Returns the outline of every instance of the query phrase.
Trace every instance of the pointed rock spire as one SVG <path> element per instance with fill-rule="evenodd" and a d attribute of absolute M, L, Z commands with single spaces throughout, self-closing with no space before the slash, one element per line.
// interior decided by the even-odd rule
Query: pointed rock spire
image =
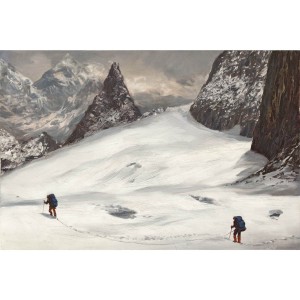
<path fill-rule="evenodd" d="M 102 91 L 95 97 L 93 102 L 87 110 L 84 116 L 76 127 L 74 131 L 65 143 L 67 144 L 72 143 L 92 134 L 100 130 L 126 123 L 132 122 L 141 116 L 139 109 L 135 105 L 133 100 L 124 82 L 124 79 L 119 66 L 115 61 L 111 67 L 107 77 L 104 82 Z"/>

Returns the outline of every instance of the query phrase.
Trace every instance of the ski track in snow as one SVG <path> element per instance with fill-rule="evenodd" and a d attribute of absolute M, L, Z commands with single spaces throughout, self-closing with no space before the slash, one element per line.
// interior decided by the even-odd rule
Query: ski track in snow
<path fill-rule="evenodd" d="M 249 151 L 251 140 L 228 133 L 222 133 L 208 129 L 194 121 L 186 111 L 173 110 L 129 124 L 109 129 L 98 133 L 77 144 L 60 149 L 23 167 L 17 169 L 1 178 L 0 221 L 0 249 L 290 249 L 300 249 L 299 225 L 300 225 L 298 197 L 286 194 L 279 196 L 262 193 L 262 188 L 254 183 L 236 186 L 231 184 L 262 167 L 266 161 L 264 157 Z M 243 244 L 238 245 L 229 240 L 225 233 L 229 231 L 233 215 L 241 215 L 245 218 L 247 229 L 242 235 Z M 55 193 L 59 200 L 57 221 L 48 217 L 46 204 L 41 214 L 42 200 L 50 192 Z M 277 220 L 271 219 L 267 213 L 272 209 L 280 209 L 284 212 Z M 134 214 L 134 218 L 122 218 L 122 210 Z M 121 214 L 110 215 L 110 208 L 120 210 Z M 294 188 L 292 183 L 286 186 L 286 191 Z"/>

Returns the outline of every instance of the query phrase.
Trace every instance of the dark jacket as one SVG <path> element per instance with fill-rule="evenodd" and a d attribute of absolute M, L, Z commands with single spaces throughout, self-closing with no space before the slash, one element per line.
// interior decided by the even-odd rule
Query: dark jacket
<path fill-rule="evenodd" d="M 234 224 L 230 227 L 233 228 L 239 229 L 239 226 L 237 221 L 235 217 L 233 223 Z"/>
<path fill-rule="evenodd" d="M 52 204 L 50 200 L 50 197 L 47 197 L 47 201 L 44 201 L 45 204 L 49 204 L 50 208 L 55 208 Z"/>

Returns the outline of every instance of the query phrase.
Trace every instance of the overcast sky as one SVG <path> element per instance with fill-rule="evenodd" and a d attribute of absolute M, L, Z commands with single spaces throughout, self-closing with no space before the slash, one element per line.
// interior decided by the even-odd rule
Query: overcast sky
<path fill-rule="evenodd" d="M 97 64 L 100 70 L 102 70 L 104 79 L 112 62 L 115 61 L 119 63 L 127 85 L 130 92 L 138 104 L 142 106 L 151 106 L 156 107 L 160 105 L 167 104 L 167 105 L 187 102 L 195 99 L 209 72 L 215 58 L 219 55 L 220 51 L 0 51 L 0 58 L 4 59 L 13 65 L 24 75 L 35 81 L 41 77 L 43 73 L 54 66 L 68 53 L 81 63 L 90 63 Z M 157 105 L 152 105 L 154 101 Z"/>

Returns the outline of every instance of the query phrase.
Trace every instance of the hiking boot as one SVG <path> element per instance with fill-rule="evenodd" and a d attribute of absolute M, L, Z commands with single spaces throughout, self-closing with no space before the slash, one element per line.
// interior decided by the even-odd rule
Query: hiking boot
<path fill-rule="evenodd" d="M 234 238 L 233 242 L 236 243 L 237 241 L 236 236 L 234 236 Z"/>

